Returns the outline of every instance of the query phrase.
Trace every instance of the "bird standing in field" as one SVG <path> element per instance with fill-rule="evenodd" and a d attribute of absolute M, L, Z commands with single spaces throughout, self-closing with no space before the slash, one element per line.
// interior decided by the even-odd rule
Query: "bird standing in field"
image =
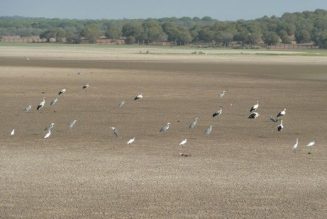
<path fill-rule="evenodd" d="M 50 131 L 54 128 L 55 124 L 56 123 L 50 123 L 49 126 L 44 129 L 44 131 L 48 132 L 50 129 Z"/>
<path fill-rule="evenodd" d="M 206 135 L 210 135 L 212 132 L 213 127 L 211 124 L 209 127 L 205 129 L 205 133 Z"/>
<path fill-rule="evenodd" d="M 134 143 L 135 139 L 135 137 L 130 139 L 129 139 L 127 143 L 127 145 Z"/>
<path fill-rule="evenodd" d="M 125 105 L 125 101 L 124 100 L 120 102 L 119 107 L 120 108 L 121 108 Z"/>
<path fill-rule="evenodd" d="M 313 141 L 310 142 L 305 146 L 310 148 L 308 154 L 311 154 L 311 149 L 315 144 L 316 143 L 314 139 Z"/>
<path fill-rule="evenodd" d="M 161 127 L 160 132 L 164 132 L 163 133 L 167 132 L 170 127 L 170 124 L 172 124 L 168 122 L 167 124 Z"/>
<path fill-rule="evenodd" d="M 72 129 L 75 125 L 77 121 L 78 120 L 74 120 L 69 124 L 69 128 Z"/>
<path fill-rule="evenodd" d="M 297 137 L 296 142 L 293 146 L 292 150 L 295 152 L 298 147 L 299 140 Z"/>
<path fill-rule="evenodd" d="M 58 93 L 59 96 L 64 94 L 66 91 L 65 87 L 64 89 L 60 90 Z"/>
<path fill-rule="evenodd" d="M 286 115 L 286 108 L 285 108 L 277 114 L 276 118 L 278 119 L 278 118 Z"/>
<path fill-rule="evenodd" d="M 251 113 L 254 112 L 258 109 L 259 105 L 259 101 L 257 99 L 257 103 L 251 107 L 250 111 Z"/>
<path fill-rule="evenodd" d="M 118 137 L 118 131 L 116 127 L 111 127 L 112 130 L 114 135 L 117 137 Z"/>
<path fill-rule="evenodd" d="M 250 114 L 248 118 L 251 119 L 257 119 L 255 118 L 259 117 L 260 114 L 257 112 L 254 112 L 250 113 Z"/>
<path fill-rule="evenodd" d="M 49 129 L 46 133 L 43 138 L 46 139 L 50 137 L 51 135 L 51 129 Z"/>
<path fill-rule="evenodd" d="M 134 100 L 138 100 L 143 99 L 143 95 L 144 94 L 140 93 L 138 95 L 134 97 Z"/>
<path fill-rule="evenodd" d="M 44 107 L 45 105 L 45 99 L 44 96 L 42 101 L 41 101 L 37 107 L 37 109 L 38 111 Z"/>
<path fill-rule="evenodd" d="M 278 132 L 282 131 L 283 127 L 284 128 L 283 124 L 283 120 L 282 119 L 280 123 L 277 127 L 277 131 L 280 131 Z"/>
<path fill-rule="evenodd" d="M 225 94 L 227 91 L 225 90 L 223 90 L 222 93 L 219 94 L 220 98 L 223 98 Z"/>
<path fill-rule="evenodd" d="M 28 105 L 24 110 L 25 112 L 29 112 L 32 108 L 32 105 Z"/>
<path fill-rule="evenodd" d="M 187 143 L 187 139 L 182 140 L 179 144 L 179 146 L 183 146 Z"/>
<path fill-rule="evenodd" d="M 15 134 L 15 129 L 12 129 L 11 133 L 9 134 L 12 136 L 16 135 Z"/>
<path fill-rule="evenodd" d="M 214 118 L 217 117 L 217 118 L 222 114 L 223 110 L 222 111 L 222 106 L 220 106 L 220 109 L 212 114 L 213 119 Z"/>
<path fill-rule="evenodd" d="M 197 123 L 199 118 L 197 117 L 195 117 L 191 124 L 189 126 L 190 129 L 192 129 L 196 127 Z"/>
<path fill-rule="evenodd" d="M 58 98 L 56 98 L 50 102 L 50 106 L 51 106 L 55 105 L 58 101 Z"/>
<path fill-rule="evenodd" d="M 91 86 L 88 84 L 86 84 L 82 86 L 82 89 L 85 90 Z"/>

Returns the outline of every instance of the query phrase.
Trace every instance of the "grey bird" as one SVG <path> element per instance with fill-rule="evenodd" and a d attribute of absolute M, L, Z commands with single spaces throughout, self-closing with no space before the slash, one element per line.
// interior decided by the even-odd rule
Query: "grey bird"
<path fill-rule="evenodd" d="M 211 124 L 209 127 L 205 129 L 205 133 L 206 135 L 210 135 L 212 132 L 213 127 Z"/>
<path fill-rule="evenodd" d="M 111 129 L 112 129 L 115 136 L 118 137 L 118 131 L 116 127 L 111 127 Z"/>
<path fill-rule="evenodd" d="M 190 129 L 192 129 L 196 127 L 197 123 L 199 118 L 197 117 L 195 117 L 191 124 L 189 126 Z"/>
<path fill-rule="evenodd" d="M 167 124 L 162 127 L 161 126 L 160 132 L 167 132 L 169 128 L 171 123 L 168 122 Z"/>

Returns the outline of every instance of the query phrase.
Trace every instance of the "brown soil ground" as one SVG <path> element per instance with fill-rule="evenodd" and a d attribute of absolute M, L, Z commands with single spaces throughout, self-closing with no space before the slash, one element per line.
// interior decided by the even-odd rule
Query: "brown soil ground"
<path fill-rule="evenodd" d="M 20 57 L 0 57 L 0 218 L 327 218 L 327 66 L 322 64 L 255 63 L 221 62 L 153 61 L 117 61 L 37 59 L 26 60 Z M 274 114 L 287 107 L 283 132 L 277 134 L 276 123 L 269 122 L 269 116 Z M 249 108 L 260 100 L 259 119 L 248 120 Z M 49 103 L 61 88 L 66 88 L 67 92 L 59 98 L 57 105 L 49 108 Z M 51 137 L 45 140 L 43 130 L 52 121 L 56 125 Z M 211 115 L 221 104 L 224 108 L 222 118 L 212 119 Z M 41 112 L 35 111 L 35 107 L 45 96 L 48 104 Z M 166 134 L 159 134 L 159 128 L 167 122 L 172 122 L 171 128 Z M 193 131 L 187 127 L 196 115 L 200 118 L 198 125 Z M 314 138 L 317 143 L 309 153 L 305 145 Z M 300 141 L 299 150 L 295 153 L 291 151 L 297 137 Z M 137 102 L 132 99 L 138 92 L 143 92 L 144 99 Z M 213 129 L 211 136 L 205 136 L 203 132 L 212 123 Z M 112 133 L 110 126 L 119 128 L 120 137 L 116 138 Z M 34 105 L 32 112 L 24 113 L 23 108 L 30 104 Z M 69 130 L 68 125 L 74 119 L 78 120 L 75 128 Z M 132 137 L 137 137 L 134 144 L 126 146 L 126 141 Z M 185 137 L 189 142 L 181 149 L 178 144 Z M 82 91 L 81 86 L 88 82 L 91 87 L 86 91 Z M 218 92 L 228 90 L 224 98 L 219 98 Z M 190 157 L 180 157 L 178 152 L 189 153 Z M 127 102 L 120 110 L 118 105 L 123 99 Z M 16 131 L 16 136 L 8 136 L 13 127 Z"/>

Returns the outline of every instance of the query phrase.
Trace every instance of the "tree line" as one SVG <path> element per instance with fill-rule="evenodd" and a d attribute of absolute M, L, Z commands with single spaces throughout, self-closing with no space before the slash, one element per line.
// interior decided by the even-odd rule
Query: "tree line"
<path fill-rule="evenodd" d="M 18 17 L 0 17 L 0 36 L 12 35 L 27 36 L 37 35 L 48 40 L 52 38 L 59 42 L 76 43 L 86 42 L 91 43 L 95 43 L 98 38 L 104 36 L 110 39 L 124 39 L 126 43 L 131 44 L 137 43 L 148 44 L 165 41 L 171 42 L 176 45 L 197 44 L 206 44 L 212 46 L 230 46 L 231 42 L 236 42 L 243 47 L 253 47 L 260 44 L 271 45 L 275 45 L 279 43 L 289 44 L 293 42 L 302 43 L 314 43 L 321 48 L 327 48 L 327 10 L 317 9 L 318 10 L 292 13 L 286 13 L 279 17 L 273 16 L 269 17 L 265 16 L 254 20 L 219 21 L 210 17 L 202 17 L 204 18 L 193 17 L 149 19 L 91 20 L 63 19 L 32 18 Z"/>

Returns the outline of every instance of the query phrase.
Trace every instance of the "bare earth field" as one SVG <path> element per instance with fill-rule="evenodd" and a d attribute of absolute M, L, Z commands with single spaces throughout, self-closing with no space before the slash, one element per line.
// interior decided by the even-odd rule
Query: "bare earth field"
<path fill-rule="evenodd" d="M 55 56 L 35 52 L 25 49 L 10 56 L 8 48 L 0 52 L 0 218 L 327 218 L 327 63 L 325 57 L 242 56 L 236 55 L 214 61 L 213 56 L 207 59 L 175 55 L 161 61 L 159 56 L 144 56 L 140 59 L 125 57 L 121 53 L 119 59 L 105 59 L 100 55 L 88 59 L 66 53 Z M 287 111 L 284 121 L 285 128 L 281 134 L 276 131 L 277 124 L 269 121 L 269 116 L 274 115 L 285 107 Z M 248 120 L 249 108 L 260 100 L 259 119 Z M 56 124 L 51 137 L 43 140 L 43 130 L 51 121 Z M 55 106 L 49 108 L 49 103 L 63 87 L 68 89 Z M 44 96 L 48 104 L 40 113 L 34 109 Z M 225 107 L 222 117 L 214 120 L 211 116 L 221 105 Z M 159 128 L 167 122 L 172 122 L 171 128 L 166 134 L 159 134 Z M 192 130 L 187 127 L 196 115 L 199 119 L 198 126 Z M 305 145 L 314 138 L 316 142 L 309 155 Z M 295 153 L 291 151 L 296 138 L 300 138 L 299 150 Z M 213 133 L 209 136 L 204 136 L 204 129 L 213 124 Z M 132 97 L 143 91 L 144 99 L 136 103 Z M 112 133 L 111 126 L 119 128 L 120 137 L 116 138 Z M 26 113 L 22 109 L 30 104 L 34 105 L 32 112 Z M 178 147 L 178 143 L 185 138 L 189 139 L 184 148 Z M 69 130 L 68 125 L 74 119 L 78 120 L 75 128 Z M 135 143 L 129 146 L 125 143 L 132 137 L 136 137 Z M 88 82 L 91 87 L 86 91 L 82 91 L 81 86 Z M 224 98 L 219 98 L 218 92 L 228 90 Z M 118 105 L 122 99 L 126 101 L 125 106 L 119 110 Z M 193 155 L 189 157 L 179 157 L 181 151 Z M 10 130 L 16 128 L 16 136 L 10 136 Z M 27 52 L 30 60 L 25 59 Z"/>

